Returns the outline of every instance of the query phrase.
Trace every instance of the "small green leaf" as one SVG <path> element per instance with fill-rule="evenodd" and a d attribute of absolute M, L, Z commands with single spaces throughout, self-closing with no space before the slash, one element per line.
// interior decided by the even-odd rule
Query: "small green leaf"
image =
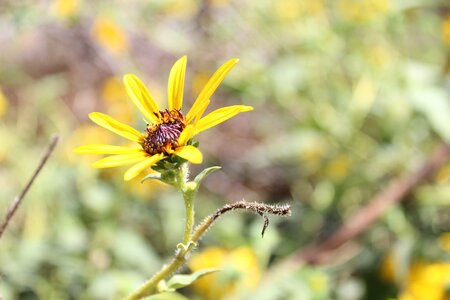
<path fill-rule="evenodd" d="M 197 243 L 193 242 L 194 241 L 189 241 L 187 245 L 186 245 L 182 243 L 178 243 L 177 246 L 176 246 L 179 251 L 182 251 L 182 253 L 185 253 L 189 251 L 197 246 Z"/>
<path fill-rule="evenodd" d="M 161 174 L 159 173 L 151 173 L 141 179 L 141 183 L 142 183 L 148 180 L 152 179 L 161 180 Z"/>
<path fill-rule="evenodd" d="M 212 269 L 203 269 L 188 275 L 175 275 L 167 281 L 168 290 L 171 291 L 187 286 L 191 284 L 200 278 L 206 275 L 219 271 L 219 269 L 214 269 L 210 268 Z"/>
<path fill-rule="evenodd" d="M 215 171 L 216 171 L 222 168 L 219 166 L 212 166 L 214 167 L 207 168 L 205 169 L 201 172 L 195 177 L 194 182 L 197 183 L 197 187 L 198 187 L 204 178 Z"/>
<path fill-rule="evenodd" d="M 166 281 L 164 279 L 160 281 L 159 281 L 157 285 L 156 290 L 160 293 L 162 293 L 168 291 L 168 289 Z"/>
<path fill-rule="evenodd" d="M 165 293 L 156 294 L 145 298 L 145 299 L 150 300 L 189 300 L 189 299 L 182 295 L 178 293 L 170 292 L 163 292 Z"/>

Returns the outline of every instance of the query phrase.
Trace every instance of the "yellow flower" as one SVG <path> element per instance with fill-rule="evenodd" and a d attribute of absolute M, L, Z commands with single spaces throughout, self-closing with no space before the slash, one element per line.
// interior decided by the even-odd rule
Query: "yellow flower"
<path fill-rule="evenodd" d="M 6 97 L 3 93 L 0 87 L 0 118 L 4 116 L 6 114 L 8 106 L 7 98 Z"/>
<path fill-rule="evenodd" d="M 298 19 L 303 16 L 315 16 L 324 11 L 325 7 L 325 4 L 323 0 L 308 0 L 304 1 L 292 0 L 280 0 L 275 2 L 275 10 L 281 20 L 287 20 L 292 21 L 290 20 Z"/>
<path fill-rule="evenodd" d="M 102 46 L 110 51 L 114 54 L 119 54 L 123 53 L 127 50 L 129 46 L 127 37 L 125 33 L 114 21 L 104 17 L 99 17 L 96 21 L 93 26 L 91 34 L 96 41 Z"/>
<path fill-rule="evenodd" d="M 144 170 L 151 167 L 161 160 L 177 156 L 197 164 L 202 162 L 202 153 L 195 147 L 189 143 L 192 138 L 199 133 L 216 125 L 240 113 L 252 110 L 251 106 L 237 105 L 220 108 L 203 117 L 202 116 L 210 102 L 210 98 L 224 78 L 237 63 L 238 59 L 231 59 L 220 67 L 205 85 L 186 116 L 181 112 L 182 106 L 185 73 L 187 59 L 185 55 L 175 63 L 170 72 L 168 84 L 168 109 L 161 110 L 146 87 L 136 76 L 129 74 L 124 76 L 124 83 L 128 94 L 132 101 L 145 117 L 147 125 L 144 133 L 116 120 L 109 116 L 99 112 L 89 113 L 89 118 L 98 125 L 136 143 L 135 147 L 125 147 L 99 144 L 82 146 L 75 149 L 75 153 L 88 154 L 113 154 L 92 164 L 96 168 L 106 168 L 134 164 L 124 173 L 124 180 L 128 181 L 138 175 Z"/>
<path fill-rule="evenodd" d="M 398 299 L 403 300 L 415 299 L 416 300 L 448 300 L 450 296 L 447 291 L 447 287 L 450 283 L 450 263 L 443 262 L 429 263 L 423 263 L 419 262 L 413 264 L 410 270 L 408 280 L 404 291 L 400 295 Z"/>
<path fill-rule="evenodd" d="M 387 282 L 395 282 L 396 278 L 396 261 L 395 252 L 391 251 L 385 255 L 385 256 L 382 261 L 380 268 L 380 272 L 381 278 Z"/>
<path fill-rule="evenodd" d="M 126 90 L 121 80 L 115 77 L 110 78 L 106 79 L 101 88 L 101 94 L 103 102 L 106 107 L 106 113 L 114 118 L 122 120 L 122 122 L 127 123 L 131 122 L 133 120 L 134 114 L 133 106 L 130 102 L 126 101 L 127 97 Z"/>
<path fill-rule="evenodd" d="M 438 184 L 447 184 L 450 180 L 450 164 L 447 164 L 445 165 L 439 169 L 438 173 L 435 175 L 435 179 Z"/>
<path fill-rule="evenodd" d="M 358 22 L 362 22 L 371 21 L 383 17 L 388 13 L 391 8 L 392 3 L 387 0 L 338 0 L 338 8 L 340 12 L 347 19 L 351 21 Z"/>
<path fill-rule="evenodd" d="M 450 15 L 443 21 L 442 26 L 442 37 L 444 41 L 446 44 L 450 44 Z"/>
<path fill-rule="evenodd" d="M 57 16 L 61 17 L 62 18 L 68 18 L 73 16 L 78 12 L 80 5 L 80 1 L 78 0 L 55 0 L 54 3 L 54 10 Z"/>
<path fill-rule="evenodd" d="M 450 232 L 446 232 L 440 236 L 438 241 L 439 241 L 440 246 L 445 250 L 449 252 L 450 252 Z"/>
<path fill-rule="evenodd" d="M 326 176 L 334 180 L 340 180 L 345 178 L 349 172 L 352 163 L 350 158 L 348 155 L 342 154 L 341 154 L 331 160 L 325 168 L 324 170 L 325 176 Z"/>
<path fill-rule="evenodd" d="M 217 300 L 224 299 L 232 295 L 239 289 L 253 289 L 257 287 L 261 277 L 261 271 L 257 257 L 253 250 L 247 247 L 241 247 L 234 250 L 230 251 L 217 247 L 209 247 L 200 253 L 195 255 L 190 259 L 189 266 L 193 271 L 196 271 L 208 268 L 218 268 L 222 270 L 204 277 L 195 282 L 193 285 L 194 290 L 206 300 Z"/>

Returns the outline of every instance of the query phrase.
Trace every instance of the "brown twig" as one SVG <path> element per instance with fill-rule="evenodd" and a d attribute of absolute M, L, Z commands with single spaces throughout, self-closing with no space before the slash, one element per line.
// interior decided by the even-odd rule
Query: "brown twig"
<path fill-rule="evenodd" d="M 197 242 L 200 238 L 205 232 L 214 222 L 218 218 L 224 214 L 231 211 L 236 210 L 245 210 L 254 212 L 258 214 L 264 218 L 264 222 L 261 234 L 263 236 L 269 224 L 269 220 L 266 214 L 269 214 L 281 216 L 291 216 L 291 210 L 290 205 L 271 205 L 262 203 L 254 202 L 246 202 L 242 200 L 232 204 L 228 204 L 217 210 L 215 213 L 208 216 L 198 225 L 192 236 L 192 241 Z"/>
<path fill-rule="evenodd" d="M 41 171 L 50 156 L 55 148 L 59 140 L 59 136 L 54 136 L 51 141 L 47 149 L 38 166 L 24 188 L 19 195 L 15 197 L 10 206 L 3 221 L 0 226 L 0 238 L 1 238 L 10 221 L 13 217 L 25 196 L 29 190 L 35 180 L 37 176 Z"/>
<path fill-rule="evenodd" d="M 305 263 L 319 264 L 325 256 L 325 255 L 336 249 L 355 238 L 364 232 L 383 215 L 386 210 L 394 204 L 400 202 L 405 199 L 407 195 L 411 193 L 414 188 L 439 170 L 450 157 L 450 145 L 442 142 L 424 165 L 415 172 L 406 176 L 392 181 L 387 188 L 376 195 L 363 207 L 350 217 L 341 227 L 336 230 L 334 234 L 324 241 L 310 246 L 295 253 L 283 261 L 273 267 L 274 273 L 278 270 L 294 269 Z"/>

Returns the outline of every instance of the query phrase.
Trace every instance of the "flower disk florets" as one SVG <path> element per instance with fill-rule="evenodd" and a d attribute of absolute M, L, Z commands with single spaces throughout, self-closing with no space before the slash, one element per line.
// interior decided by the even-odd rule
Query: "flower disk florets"
<path fill-rule="evenodd" d="M 166 109 L 165 111 L 161 111 L 154 113 L 159 122 L 156 124 L 147 124 L 146 133 L 142 146 L 145 151 L 151 155 L 162 153 L 169 155 L 178 147 L 178 138 L 186 126 L 186 119 L 180 110 L 174 109 L 170 111 Z"/>

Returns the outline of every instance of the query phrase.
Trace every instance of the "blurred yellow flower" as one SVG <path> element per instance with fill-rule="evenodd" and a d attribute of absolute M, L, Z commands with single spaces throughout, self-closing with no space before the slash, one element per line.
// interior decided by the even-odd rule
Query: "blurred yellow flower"
<path fill-rule="evenodd" d="M 396 278 L 396 272 L 394 252 L 390 251 L 385 256 L 382 261 L 380 269 L 380 274 L 382 279 L 388 282 L 395 282 Z"/>
<path fill-rule="evenodd" d="M 203 71 L 200 71 L 195 74 L 192 81 L 192 88 L 193 92 L 197 94 L 200 93 L 203 88 L 207 83 L 210 77 L 208 73 Z"/>
<path fill-rule="evenodd" d="M 442 248 L 447 251 L 450 252 L 450 232 L 449 232 L 442 234 L 439 238 L 439 243 Z"/>
<path fill-rule="evenodd" d="M 84 124 L 74 130 L 73 134 L 69 137 L 64 146 L 63 158 L 69 162 L 73 160 L 73 148 L 74 148 L 80 145 L 80 141 L 83 141 L 83 143 L 95 143 L 108 144 L 113 142 L 113 137 L 104 130 L 97 126 Z M 93 158 L 85 158 L 91 162 L 94 160 L 99 159 L 95 157 Z"/>
<path fill-rule="evenodd" d="M 0 87 L 0 118 L 1 118 L 6 114 L 8 107 L 8 102 L 6 97 Z"/>
<path fill-rule="evenodd" d="M 217 247 L 210 247 L 200 253 L 193 256 L 188 264 L 192 271 L 196 271 L 208 268 L 218 268 L 222 270 L 204 277 L 193 284 L 194 290 L 206 300 L 220 300 L 233 295 L 237 290 L 255 289 L 261 279 L 261 271 L 257 257 L 251 248 L 245 247 L 241 247 L 234 250 L 230 251 Z"/>
<path fill-rule="evenodd" d="M 325 176 L 335 180 L 340 180 L 347 176 L 349 170 L 351 165 L 351 160 L 349 156 L 347 155 L 342 154 L 337 156 L 328 163 L 324 170 Z"/>
<path fill-rule="evenodd" d="M 398 300 L 450 300 L 450 294 L 447 289 L 450 284 L 450 262 L 425 263 L 419 262 L 413 264 L 410 270 L 407 282 L 404 290 L 399 296 Z"/>
<path fill-rule="evenodd" d="M 321 12 L 325 11 L 325 5 L 323 0 L 305 0 L 301 1 L 295 0 L 279 0 L 274 2 L 276 12 L 281 20 L 287 20 L 289 21 L 298 18 L 302 16 L 309 16 L 316 15 Z"/>
<path fill-rule="evenodd" d="M 125 147 L 101 144 L 88 145 L 76 148 L 75 152 L 82 154 L 112 154 L 92 164 L 96 168 L 110 168 L 130 164 L 134 164 L 124 173 L 124 180 L 128 181 L 140 174 L 144 170 L 150 168 L 162 159 L 171 159 L 176 156 L 197 164 L 202 162 L 202 153 L 194 146 L 190 144 L 192 138 L 199 133 L 217 125 L 240 113 L 252 110 L 251 106 L 237 105 L 220 108 L 202 117 L 210 102 L 210 98 L 228 73 L 237 63 L 238 59 L 232 59 L 225 63 L 217 70 L 204 87 L 186 116 L 181 112 L 183 100 L 184 81 L 187 59 L 184 55 L 173 66 L 169 76 L 168 87 L 168 109 L 161 110 L 146 87 L 136 76 L 129 74 L 124 76 L 124 82 L 128 95 L 146 119 L 147 124 L 144 134 L 137 130 L 105 114 L 97 112 L 89 114 L 90 119 L 98 125 L 115 133 L 120 136 L 136 143 L 136 147 Z"/>
<path fill-rule="evenodd" d="M 450 14 L 444 21 L 442 24 L 442 36 L 443 40 L 446 44 L 450 44 Z"/>
<path fill-rule="evenodd" d="M 442 184 L 448 183 L 450 180 L 450 163 L 449 163 L 440 168 L 439 170 L 435 176 L 435 179 L 437 183 Z"/>
<path fill-rule="evenodd" d="M 125 52 L 129 47 L 128 39 L 124 31 L 112 20 L 108 18 L 104 17 L 99 17 L 95 22 L 92 28 L 91 34 L 96 41 L 102 46 L 106 49 L 115 54 L 121 54 Z"/>
<path fill-rule="evenodd" d="M 341 14 L 347 19 L 351 21 L 360 22 L 370 21 L 386 15 L 389 11 L 391 7 L 391 2 L 388 0 L 339 0 L 338 4 L 338 8 Z"/>
<path fill-rule="evenodd" d="M 59 17 L 64 18 L 68 18 L 73 16 L 78 13 L 80 5 L 80 0 L 55 0 L 53 6 L 55 14 Z"/>
<path fill-rule="evenodd" d="M 198 2 L 194 0 L 184 0 L 182 1 L 168 1 L 164 2 L 165 4 L 165 11 L 169 14 L 171 18 L 188 19 L 189 19 L 193 18 L 196 14 L 198 10 L 199 6 Z"/>
<path fill-rule="evenodd" d="M 112 116 L 115 118 L 120 119 L 127 123 L 131 123 L 134 113 L 132 105 L 129 101 L 124 101 L 127 99 L 127 95 L 126 90 L 123 84 L 119 79 L 115 77 L 110 78 L 106 79 L 101 88 L 102 99 L 106 106 L 107 110 L 107 114 Z"/>
<path fill-rule="evenodd" d="M 108 104 L 116 102 L 122 102 L 122 101 L 127 99 L 127 95 L 126 90 L 122 82 L 116 77 L 108 77 L 103 83 L 101 89 L 101 95 L 106 104 Z"/>

